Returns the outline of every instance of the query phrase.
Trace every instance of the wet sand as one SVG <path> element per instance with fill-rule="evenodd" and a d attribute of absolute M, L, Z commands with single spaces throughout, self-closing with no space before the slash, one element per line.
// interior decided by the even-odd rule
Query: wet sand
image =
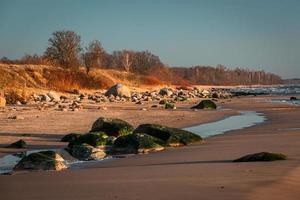
<path fill-rule="evenodd" d="M 61 114 L 49 112 L 45 115 L 33 120 L 28 119 L 34 111 L 24 111 L 25 119 L 14 123 L 6 122 L 5 113 L 0 114 L 0 125 L 1 129 L 0 138 L 1 144 L 8 143 L 13 139 L 19 138 L 20 134 L 27 132 L 33 132 L 34 137 L 27 138 L 31 144 L 30 148 L 57 146 L 64 145 L 57 142 L 62 134 L 74 131 L 88 131 L 91 124 L 99 115 L 120 117 L 136 125 L 147 122 L 161 123 L 169 126 L 182 127 L 218 120 L 226 116 L 235 114 L 239 111 L 258 111 L 265 114 L 267 121 L 261 124 L 240 130 L 231 131 L 223 135 L 207 138 L 204 143 L 178 148 L 170 148 L 164 151 L 145 155 L 138 155 L 127 158 L 92 164 L 83 169 L 69 170 L 58 172 L 33 172 L 0 177 L 0 190 L 2 199 L 119 199 L 236 199 L 300 199 L 300 193 L 298 189 L 300 185 L 299 169 L 300 159 L 300 107 L 281 104 L 266 103 L 260 101 L 269 97 L 257 97 L 255 98 L 240 98 L 220 104 L 224 109 L 215 111 L 195 111 L 183 109 L 191 105 L 182 104 L 178 110 L 172 111 L 158 110 L 142 111 L 130 106 L 123 105 L 119 108 L 109 108 L 105 111 L 79 111 L 76 116 L 68 113 Z M 285 161 L 245 163 L 231 163 L 232 160 L 249 153 L 261 152 L 266 151 L 283 153 L 288 155 L 289 159 Z M 7 153 L 8 149 L 0 148 L 2 155 Z"/>

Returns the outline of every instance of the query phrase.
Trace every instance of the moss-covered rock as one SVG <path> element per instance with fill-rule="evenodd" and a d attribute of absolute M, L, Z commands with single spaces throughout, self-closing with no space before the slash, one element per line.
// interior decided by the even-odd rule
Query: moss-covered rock
<path fill-rule="evenodd" d="M 202 100 L 200 103 L 192 107 L 192 109 L 216 109 L 217 107 L 217 106 L 213 101 L 209 100 Z"/>
<path fill-rule="evenodd" d="M 123 135 L 131 134 L 134 129 L 132 125 L 131 125 L 127 122 L 123 120 L 115 118 L 108 118 L 100 117 L 100 118 L 96 120 L 92 126 L 91 132 L 100 131 L 104 132 L 105 133 L 109 136 L 113 136 L 117 137 Z"/>
<path fill-rule="evenodd" d="M 61 142 L 70 142 L 75 140 L 81 136 L 83 134 L 75 133 L 71 133 L 66 135 L 61 139 Z"/>
<path fill-rule="evenodd" d="M 283 154 L 275 153 L 263 152 L 259 152 L 261 153 L 250 154 L 237 159 L 232 162 L 249 162 L 266 161 L 271 161 L 282 160 L 286 160 L 287 158 L 287 156 Z"/>
<path fill-rule="evenodd" d="M 188 131 L 183 130 L 175 128 L 172 128 L 160 125 L 154 124 L 143 124 L 139 126 L 138 127 L 138 128 L 134 130 L 134 133 L 144 133 L 152 136 L 159 139 L 158 144 L 159 144 L 163 146 L 172 146 L 185 145 L 203 140 L 200 136 L 195 134 Z"/>
<path fill-rule="evenodd" d="M 85 143 L 95 147 L 102 146 L 106 145 L 108 141 L 108 137 L 105 133 L 101 132 L 91 132 L 79 136 L 79 137 L 74 140 L 70 141 L 68 147 L 71 148 L 75 145 L 83 144 Z"/>
<path fill-rule="evenodd" d="M 167 102 L 164 107 L 166 109 L 176 109 L 176 108 L 175 104 L 168 102 Z"/>
<path fill-rule="evenodd" d="M 27 144 L 24 140 L 19 140 L 7 146 L 7 148 L 26 148 Z"/>
<path fill-rule="evenodd" d="M 160 145 L 157 143 L 162 143 L 164 142 L 159 139 L 146 134 L 140 133 L 135 133 L 133 134 L 118 137 L 115 141 L 113 147 L 113 151 L 116 153 L 146 153 L 154 151 L 159 151 L 165 149 Z"/>
<path fill-rule="evenodd" d="M 70 152 L 72 156 L 80 160 L 96 160 L 104 158 L 106 155 L 105 151 L 102 149 L 96 148 L 88 144 L 84 144 L 86 143 L 82 144 L 77 144 L 73 145 L 71 149 L 69 149 Z"/>
<path fill-rule="evenodd" d="M 41 152 L 32 153 L 22 158 L 14 168 L 14 170 L 58 170 L 56 171 L 61 170 L 67 168 L 67 167 L 64 163 L 64 159 L 57 153 L 53 151 L 39 151 Z"/>

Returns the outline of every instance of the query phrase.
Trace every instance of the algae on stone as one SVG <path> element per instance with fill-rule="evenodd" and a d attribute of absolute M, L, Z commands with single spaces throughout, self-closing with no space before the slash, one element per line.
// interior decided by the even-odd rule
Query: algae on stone
<path fill-rule="evenodd" d="M 134 129 L 132 125 L 131 125 L 127 122 L 123 120 L 115 118 L 108 118 L 100 117 L 100 118 L 96 120 L 92 126 L 91 132 L 100 131 L 104 132 L 105 133 L 109 136 L 113 136 L 117 137 L 123 135 L 131 134 L 133 130 Z"/>
<path fill-rule="evenodd" d="M 195 134 L 188 131 L 183 130 L 155 124 L 143 124 L 139 126 L 134 131 L 134 133 L 144 133 L 160 139 L 161 142 L 158 144 L 165 146 L 170 146 L 185 145 L 203 140 L 200 136 Z"/>

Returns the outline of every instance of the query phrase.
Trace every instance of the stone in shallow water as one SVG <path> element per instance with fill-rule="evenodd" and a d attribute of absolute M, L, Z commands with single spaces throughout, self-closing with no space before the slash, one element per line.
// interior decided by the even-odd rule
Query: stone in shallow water
<path fill-rule="evenodd" d="M 267 161 L 285 160 L 286 160 L 287 156 L 283 154 L 275 153 L 264 152 L 260 152 L 260 153 L 249 154 L 240 158 L 237 159 L 232 162 L 250 162 Z"/>
<path fill-rule="evenodd" d="M 172 146 L 185 145 L 203 140 L 200 136 L 195 134 L 188 131 L 183 130 L 155 124 L 143 124 L 139 126 L 134 131 L 134 133 L 144 133 L 152 136 L 161 140 L 162 142 L 157 143 L 163 146 Z"/>
<path fill-rule="evenodd" d="M 113 147 L 113 151 L 119 153 L 146 153 L 156 151 L 160 151 L 164 149 L 162 146 L 157 143 L 162 143 L 164 142 L 159 139 L 146 134 L 140 133 L 133 133 L 135 134 L 131 134 L 123 136 L 118 137 L 115 141 Z"/>
<path fill-rule="evenodd" d="M 106 154 L 103 149 L 96 148 L 90 145 L 86 144 L 81 144 L 77 145 L 73 145 L 71 149 L 70 148 L 71 155 L 80 160 L 96 160 L 104 158 L 106 155 Z"/>
<path fill-rule="evenodd" d="M 39 151 L 41 152 L 32 153 L 22 158 L 14 168 L 14 170 L 55 170 L 57 171 L 62 170 L 67 168 L 67 167 L 64 162 L 64 159 L 57 153 L 53 151 Z"/>

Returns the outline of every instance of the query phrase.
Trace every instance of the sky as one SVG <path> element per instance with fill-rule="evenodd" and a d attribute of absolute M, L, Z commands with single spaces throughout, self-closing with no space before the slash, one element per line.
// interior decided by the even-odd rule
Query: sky
<path fill-rule="evenodd" d="M 52 32 L 62 30 L 73 30 L 81 36 L 83 47 L 93 40 L 98 39 L 108 52 L 125 49 L 136 50 L 148 50 L 159 56 L 164 63 L 170 66 L 183 66 L 206 65 L 214 66 L 222 64 L 230 68 L 240 67 L 276 73 L 285 78 L 300 78 L 300 0 L 295 0 L 0 0 L 0 57 L 5 56 L 12 59 L 19 58 L 26 54 L 42 54 L 45 50 Z"/>

